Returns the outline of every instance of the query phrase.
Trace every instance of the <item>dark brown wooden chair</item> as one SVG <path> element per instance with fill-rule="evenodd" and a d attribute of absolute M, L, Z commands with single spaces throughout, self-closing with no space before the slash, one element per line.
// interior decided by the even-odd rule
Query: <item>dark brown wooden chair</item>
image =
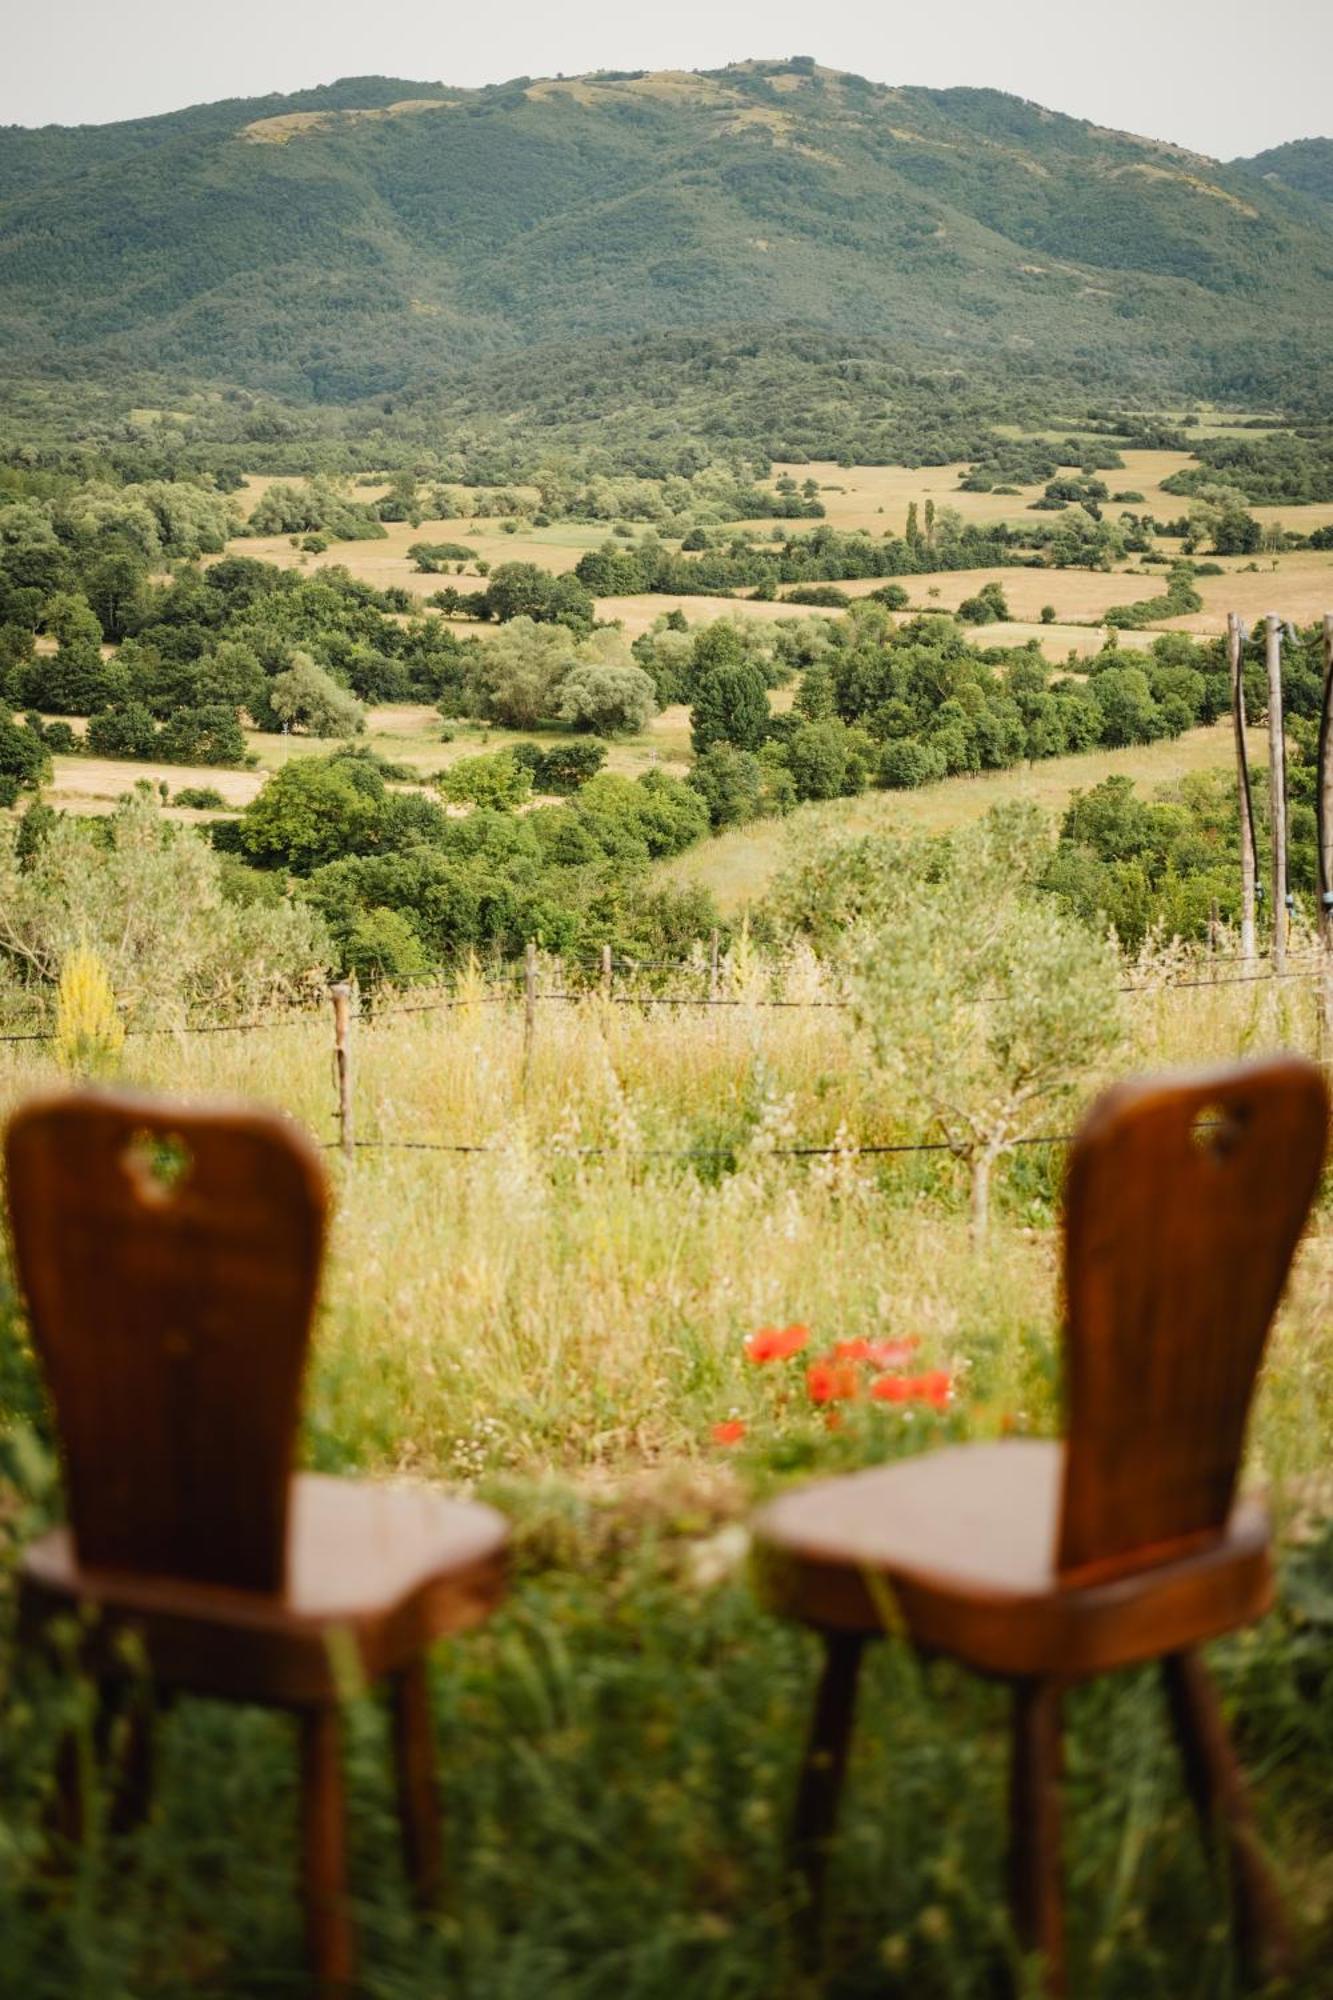
<path fill-rule="evenodd" d="M 292 1472 L 301 1385 L 324 1248 L 327 1187 L 315 1152 L 292 1124 L 255 1110 L 188 1110 L 153 1099 L 86 1092 L 30 1103 L 13 1118 L 4 1141 L 16 1262 L 62 1445 L 70 1523 L 31 1545 L 21 1567 L 21 1631 L 34 1640 L 58 1613 L 94 1611 L 88 1665 L 110 1696 L 127 1626 L 141 1635 L 154 1687 L 290 1709 L 300 1721 L 303 1872 L 310 1960 L 320 1992 L 344 1991 L 354 1975 L 354 1935 L 349 1913 L 339 1697 L 350 1681 L 390 1683 L 399 1802 L 409 1870 L 422 1900 L 435 1892 L 441 1850 L 425 1653 L 433 1640 L 482 1621 L 504 1593 L 507 1524 L 494 1510 L 421 1491 Z M 131 1760 L 144 1780 L 147 1745 L 141 1733 Z"/>
<path fill-rule="evenodd" d="M 770 1607 L 819 1629 L 827 1647 L 796 1804 L 793 1861 L 805 1878 L 809 1932 L 818 1934 L 826 1853 L 841 1788 L 863 1641 L 888 1629 L 1013 1686 L 1010 1895 L 1018 1941 L 1044 1956 L 1049 1991 L 1066 1991 L 1060 1864 L 1061 1689 L 1068 1682 L 1159 1659 L 1188 1782 L 1206 1831 L 1225 1835 L 1241 1944 L 1252 1964 L 1279 1968 L 1287 1951 L 1283 1921 L 1212 1685 L 1196 1648 L 1266 1612 L 1273 1596 L 1267 1517 L 1259 1500 L 1235 1495 L 1247 1416 L 1266 1337 L 1316 1188 L 1325 1149 L 1329 1100 L 1319 1071 L 1301 1059 L 1283 1058 L 1210 1074 L 1128 1084 L 1109 1090 L 1088 1115 L 1069 1156 L 1065 1221 L 1067 1437 L 1064 1443 L 1016 1440 L 950 1448 L 791 1492 L 769 1505 L 756 1520 L 756 1573 Z"/>

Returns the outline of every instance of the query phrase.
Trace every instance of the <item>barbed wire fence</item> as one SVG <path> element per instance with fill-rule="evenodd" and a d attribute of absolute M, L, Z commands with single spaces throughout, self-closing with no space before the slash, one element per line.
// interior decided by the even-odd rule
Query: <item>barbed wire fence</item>
<path fill-rule="evenodd" d="M 357 1135 L 354 1051 L 358 1034 L 377 1032 L 400 1019 L 497 1006 L 522 1016 L 522 1090 L 531 1072 L 540 1009 L 553 1005 L 636 1009 L 641 1015 L 850 1011 L 851 999 L 837 994 L 794 995 L 726 989 L 737 976 L 736 965 L 720 953 L 716 933 L 707 956 L 667 959 L 618 958 L 607 948 L 595 957 L 553 954 L 545 964 L 551 983 L 543 984 L 543 959 L 531 943 L 520 963 L 466 976 L 466 991 L 439 970 L 359 991 L 351 981 L 335 981 L 309 1003 L 250 1018 L 125 1022 L 127 1040 L 264 1035 L 311 1028 L 332 1014 L 336 1136 L 324 1144 L 351 1163 L 359 1154 L 400 1153 L 474 1158 L 505 1153 L 504 1143 L 424 1137 L 361 1137 Z M 1322 944 L 1288 952 L 1281 970 L 1262 953 L 1223 952 L 1189 960 L 1160 976 L 1128 978 L 1117 987 L 1122 995 L 1152 998 L 1176 992 L 1247 987 L 1314 987 L 1330 977 L 1330 956 Z M 924 1137 L 866 1142 L 844 1137 L 828 1143 L 764 1144 L 764 1159 L 806 1160 L 961 1154 L 953 1139 Z M 553 1143 L 548 1149 L 564 1158 L 674 1160 L 699 1164 L 737 1159 L 746 1146 L 740 1139 L 730 1144 L 669 1146 Z M 37 1045 L 53 1041 L 55 1021 L 0 1032 L 0 1044 Z M 1013 1146 L 1030 1149 L 1067 1146 L 1072 1133 L 1021 1135 Z M 663 985 L 642 982 L 665 973 L 692 983 Z M 987 1005 L 998 996 L 982 994 L 976 1004 Z"/>

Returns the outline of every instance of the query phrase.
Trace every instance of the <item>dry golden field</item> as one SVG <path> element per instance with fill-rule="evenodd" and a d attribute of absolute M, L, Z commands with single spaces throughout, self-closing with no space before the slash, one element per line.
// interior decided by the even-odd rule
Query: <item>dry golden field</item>
<path fill-rule="evenodd" d="M 1031 502 L 1040 497 L 1045 482 L 1024 486 L 1014 495 L 960 492 L 959 481 L 970 468 L 965 463 L 914 468 L 892 466 L 848 468 L 823 460 L 804 465 L 774 465 L 774 478 L 786 473 L 800 482 L 812 476 L 818 483 L 829 522 L 839 530 L 902 531 L 909 503 L 933 499 L 937 507 L 952 506 L 966 521 L 978 523 L 1023 519 Z M 1187 510 L 1187 501 L 1162 491 L 1160 482 L 1193 462 L 1190 453 L 1177 451 L 1125 451 L 1125 468 L 1100 474 L 1112 492 L 1142 491 L 1145 501 L 1132 504 L 1132 512 L 1150 511 L 1160 518 L 1174 518 Z"/>
<path fill-rule="evenodd" d="M 384 540 L 335 544 L 319 555 L 300 550 L 288 536 L 242 537 L 230 544 L 233 551 L 309 572 L 336 565 L 378 588 L 397 586 L 422 601 L 450 582 L 465 590 L 483 587 L 475 563 L 530 562 L 559 575 L 573 569 L 582 554 L 606 541 L 611 523 L 566 522 L 506 535 L 491 517 L 388 524 Z M 1037 637 L 1048 660 L 1097 651 L 1105 635 L 1098 622 L 1110 606 L 1161 594 L 1162 571 L 1133 562 L 1117 572 L 1009 568 L 932 573 L 903 579 L 915 608 L 952 610 L 990 581 L 1002 583 L 1015 620 L 1010 628 L 987 628 L 993 643 Z M 773 469 L 818 480 L 829 523 L 840 530 L 901 533 L 911 501 L 956 507 L 968 521 L 1021 520 L 1041 487 L 1024 488 L 1019 496 L 962 493 L 957 484 L 967 466 L 846 468 L 821 462 Z M 1220 634 L 1232 608 L 1251 621 L 1271 609 L 1302 623 L 1333 609 L 1333 552 L 1296 551 L 1288 555 L 1222 559 L 1225 575 L 1198 579 L 1204 610 L 1163 624 L 1163 628 Z M 598 617 L 620 621 L 632 639 L 675 608 L 695 624 L 744 608 L 744 615 L 767 621 L 802 614 L 800 607 L 735 598 L 654 594 L 599 600 Z M 1143 509 L 1165 519 L 1182 515 L 1189 503 L 1161 490 L 1161 481 L 1191 461 L 1187 452 L 1125 452 L 1125 470 L 1104 475 L 1113 490 L 1141 491 Z M 406 552 L 418 540 L 462 542 L 475 553 L 463 576 L 420 574 Z M 1333 503 L 1306 507 L 1255 507 L 1255 518 L 1304 532 L 1333 521 Z M 247 515 L 268 484 L 297 482 L 252 475 L 237 497 Z M 838 585 L 851 598 L 872 594 L 885 579 L 858 579 Z M 455 630 L 485 638 L 489 628 L 470 621 L 449 620 Z M 1056 624 L 1029 633 L 1047 604 L 1056 610 Z M 375 498 L 385 487 L 357 487 L 358 498 Z"/>

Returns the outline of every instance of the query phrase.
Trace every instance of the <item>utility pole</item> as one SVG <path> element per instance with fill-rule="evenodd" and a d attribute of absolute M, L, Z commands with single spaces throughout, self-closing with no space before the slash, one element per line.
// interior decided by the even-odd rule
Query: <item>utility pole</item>
<path fill-rule="evenodd" d="M 1250 967 L 1256 956 L 1256 847 L 1246 737 L 1246 720 L 1243 675 L 1243 628 L 1238 614 L 1228 613 L 1227 643 L 1236 756 L 1241 860 L 1241 945 L 1244 963 Z"/>
<path fill-rule="evenodd" d="M 1326 613 L 1323 622 L 1323 684 L 1316 779 L 1317 873 L 1320 936 L 1324 947 L 1320 988 L 1321 1055 L 1326 1064 L 1333 1049 L 1333 613 Z"/>
<path fill-rule="evenodd" d="M 1281 666 L 1282 622 L 1279 614 L 1269 613 L 1266 619 L 1266 657 L 1268 684 L 1268 724 L 1269 732 L 1272 850 L 1272 964 L 1274 976 L 1279 978 L 1285 971 L 1288 922 L 1285 760 Z"/>

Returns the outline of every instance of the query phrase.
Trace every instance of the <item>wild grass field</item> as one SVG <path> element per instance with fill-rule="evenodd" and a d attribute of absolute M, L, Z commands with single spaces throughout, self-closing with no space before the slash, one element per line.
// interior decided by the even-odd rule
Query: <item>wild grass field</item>
<path fill-rule="evenodd" d="M 1225 769 L 1234 756 L 1231 724 L 1216 724 L 1168 741 L 1035 762 L 1014 770 L 951 778 L 911 792 L 865 794 L 858 798 L 802 807 L 790 821 L 769 821 L 722 833 L 704 845 L 660 865 L 665 879 L 707 886 L 726 915 L 733 917 L 762 898 L 785 862 L 820 832 L 854 833 L 889 830 L 923 834 L 946 833 L 980 819 L 996 805 L 1024 800 L 1054 814 L 1073 796 L 1118 773 L 1147 791 L 1172 784 L 1191 773 Z M 1249 732 L 1250 761 L 1257 768 L 1267 750 L 1259 732 Z"/>
<path fill-rule="evenodd" d="M 863 1145 L 916 1137 L 842 1011 L 762 1002 L 837 998 L 825 972 L 800 954 L 773 968 L 742 950 L 722 969 L 721 1006 L 671 1007 L 636 987 L 541 1004 L 527 1064 L 521 1004 L 495 1005 L 483 984 L 387 997 L 354 1028 L 358 1154 L 327 1153 L 336 1218 L 302 1432 L 305 1463 L 486 1494 L 513 1515 L 518 1551 L 511 1603 L 489 1627 L 441 1650 L 432 1676 L 449 1830 L 449 1894 L 424 1923 L 410 1912 L 397 1855 L 378 1705 L 351 1691 L 349 1749 L 355 1894 L 366 1996 L 668 1996 L 978 1996 L 1036 1989 L 1014 1953 L 1003 1904 L 1004 1704 L 1000 1694 L 944 1666 L 923 1667 L 890 1636 L 870 1662 L 836 1862 L 831 1930 L 816 1974 L 798 1969 L 782 1842 L 815 1663 L 813 1642 L 758 1610 L 746 1579 L 744 1518 L 756 1498 L 789 1481 L 966 1438 L 1053 1433 L 1059 1424 L 1058 1146 L 1015 1155 L 985 1249 L 969 1246 L 961 1174 L 946 1155 L 870 1157 Z M 10 1814 L 0 1854 L 0 1989 L 31 2000 L 206 1995 L 249 2000 L 303 1991 L 294 1883 L 294 1755 L 284 1719 L 185 1701 L 161 1726 L 158 1804 L 144 1829 L 53 1860 L 42 1827 L 59 1730 L 87 1728 L 87 1689 L 20 1664 L 0 1634 L 0 1781 Z M 1298 1932 L 1300 1967 L 1286 2000 L 1321 1996 L 1333 1929 L 1328 1770 L 1333 1660 L 1326 1601 L 1333 1241 L 1322 1209 L 1300 1259 L 1261 1385 L 1245 1478 L 1272 1493 L 1290 1581 L 1283 1611 L 1213 1655 Z M 1076 1994 L 1219 2000 L 1235 1993 L 1225 1884 L 1199 1848 L 1151 1675 L 1128 1674 L 1071 1696 L 1067 1854 Z M 1316 991 L 1309 981 L 1177 989 L 1167 960 L 1139 969 L 1106 1074 L 1318 1042 Z M 137 1087 L 271 1102 L 331 1141 L 330 1022 L 322 1015 L 233 1034 L 130 1037 L 120 1074 Z M 949 1403 L 845 1404 L 835 1430 L 805 1391 L 804 1360 L 758 1366 L 745 1357 L 750 1332 L 800 1321 L 814 1351 L 866 1335 L 917 1342 L 913 1365 L 950 1375 Z M 5 1557 L 58 1505 L 50 1441 L 10 1294 L 3 1315 Z M 63 1076 L 40 1047 L 0 1043 L 0 1112 Z M 709 990 L 703 959 L 656 984 L 698 998 Z M 482 1144 L 481 1154 L 375 1149 L 375 1141 Z M 798 1139 L 832 1148 L 812 1161 L 782 1151 Z M 544 964 L 541 992 L 565 991 L 568 975 Z"/>

